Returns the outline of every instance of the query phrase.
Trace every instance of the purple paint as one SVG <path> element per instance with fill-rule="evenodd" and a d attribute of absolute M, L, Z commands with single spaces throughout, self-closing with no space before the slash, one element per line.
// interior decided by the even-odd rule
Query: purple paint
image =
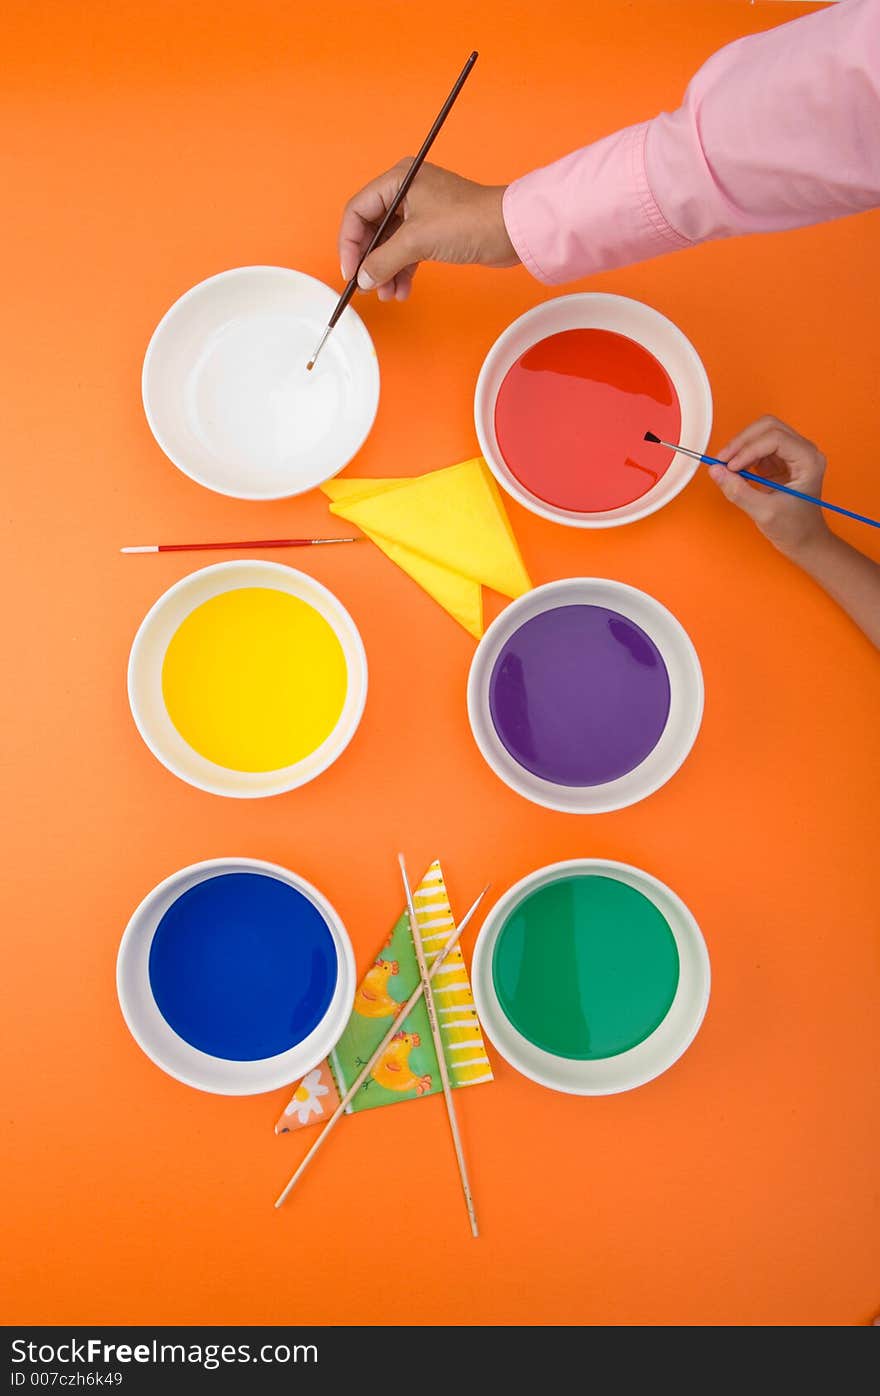
<path fill-rule="evenodd" d="M 670 683 L 663 657 L 651 638 L 638 625 L 613 610 L 593 605 L 574 604 L 547 610 L 524 622 L 505 643 L 494 665 L 489 686 L 489 704 L 495 730 L 507 751 L 521 766 L 545 780 L 567 787 L 594 786 L 614 780 L 635 769 L 653 751 L 666 725 L 670 704 Z"/>

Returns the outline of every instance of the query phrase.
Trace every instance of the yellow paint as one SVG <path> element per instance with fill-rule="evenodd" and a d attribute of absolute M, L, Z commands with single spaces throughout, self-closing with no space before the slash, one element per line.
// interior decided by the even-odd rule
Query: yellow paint
<path fill-rule="evenodd" d="M 204 757 L 228 769 L 252 772 L 277 770 L 300 761 L 318 748 L 334 729 L 341 714 L 347 690 L 347 667 L 341 644 L 329 623 L 309 604 L 280 590 L 255 587 L 227 591 L 198 606 L 183 622 L 169 643 L 163 664 L 162 690 L 169 717 L 184 740 Z"/>

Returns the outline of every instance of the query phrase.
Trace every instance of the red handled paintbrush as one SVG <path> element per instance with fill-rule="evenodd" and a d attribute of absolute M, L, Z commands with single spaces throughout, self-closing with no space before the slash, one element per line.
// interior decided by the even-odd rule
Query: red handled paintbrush
<path fill-rule="evenodd" d="M 317 546 L 341 543 L 354 543 L 364 540 L 360 537 L 331 537 L 327 538 L 301 538 L 189 543 L 144 545 L 123 547 L 119 550 L 125 554 L 159 553 L 166 552 L 220 550 L 244 550 Z"/>

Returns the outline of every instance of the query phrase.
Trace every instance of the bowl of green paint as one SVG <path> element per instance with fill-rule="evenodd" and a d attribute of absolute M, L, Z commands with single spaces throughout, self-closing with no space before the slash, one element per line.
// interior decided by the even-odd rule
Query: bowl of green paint
<path fill-rule="evenodd" d="M 640 869 L 610 860 L 576 859 L 540 868 L 509 889 L 487 917 L 474 950 L 472 980 L 478 1014 L 493 1045 L 513 1067 L 542 1086 L 571 1094 L 596 1095 L 618 1093 L 644 1084 L 666 1071 L 693 1042 L 705 1014 L 710 990 L 710 967 L 706 945 L 692 913 L 671 889 Z"/>

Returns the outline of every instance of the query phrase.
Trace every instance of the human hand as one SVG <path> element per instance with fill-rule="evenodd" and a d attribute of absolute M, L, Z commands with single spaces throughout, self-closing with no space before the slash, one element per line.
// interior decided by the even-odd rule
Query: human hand
<path fill-rule="evenodd" d="M 830 534 L 822 509 L 776 491 L 769 490 L 738 477 L 738 472 L 745 469 L 813 495 L 820 496 L 826 461 L 818 447 L 773 416 L 764 416 L 746 428 L 717 454 L 728 465 L 709 467 L 709 474 L 725 496 L 749 515 L 768 539 L 785 555 L 796 560 L 817 543 L 823 542 Z"/>
<path fill-rule="evenodd" d="M 379 300 L 407 299 L 418 263 L 426 260 L 503 267 L 515 266 L 519 260 L 507 232 L 502 212 L 503 186 L 483 186 L 431 164 L 423 164 L 382 244 L 368 256 L 359 273 L 359 289 L 366 291 L 376 288 Z M 354 195 L 345 206 L 339 232 L 339 251 L 342 275 L 347 282 L 395 196 L 412 161 L 405 158 Z"/>

